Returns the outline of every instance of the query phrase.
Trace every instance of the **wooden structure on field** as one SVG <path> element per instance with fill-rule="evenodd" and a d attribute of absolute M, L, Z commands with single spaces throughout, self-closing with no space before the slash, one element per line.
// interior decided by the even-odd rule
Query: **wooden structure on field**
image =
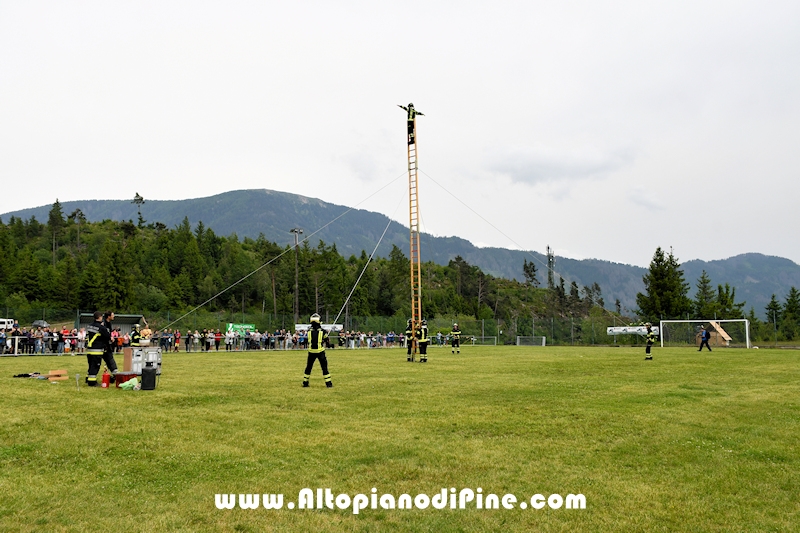
<path fill-rule="evenodd" d="M 729 346 L 732 339 L 730 335 L 724 330 L 719 322 L 714 321 L 710 321 L 709 326 L 707 330 L 710 334 L 709 343 L 710 346 Z M 699 347 L 702 341 L 702 330 L 696 334 L 696 345 Z"/>

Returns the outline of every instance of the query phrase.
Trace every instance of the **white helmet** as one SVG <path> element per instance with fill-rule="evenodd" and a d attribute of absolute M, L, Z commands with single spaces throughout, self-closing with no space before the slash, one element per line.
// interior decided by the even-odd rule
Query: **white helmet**
<path fill-rule="evenodd" d="M 310 320 L 311 323 L 320 323 L 320 315 L 316 313 L 315 313 L 311 315 Z"/>

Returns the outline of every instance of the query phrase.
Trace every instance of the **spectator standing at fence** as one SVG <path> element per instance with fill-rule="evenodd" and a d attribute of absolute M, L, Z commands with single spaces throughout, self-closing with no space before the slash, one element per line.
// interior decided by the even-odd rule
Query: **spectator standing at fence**
<path fill-rule="evenodd" d="M 70 345 L 70 341 L 69 337 L 70 335 L 70 331 L 65 324 L 62 328 L 60 333 L 60 337 L 62 345 L 61 353 L 63 354 L 66 350 L 67 352 Z"/>
<path fill-rule="evenodd" d="M 76 353 L 83 354 L 85 350 L 86 331 L 85 328 L 82 328 L 76 332 Z"/>
<path fill-rule="evenodd" d="M 43 333 L 42 328 L 43 327 L 39 326 L 34 334 L 35 347 L 34 352 L 36 354 L 44 354 L 43 337 Z"/>
<path fill-rule="evenodd" d="M 209 352 L 211 351 L 213 346 L 214 346 L 215 340 L 215 334 L 213 330 L 209 329 L 206 333 L 206 351 Z"/>
<path fill-rule="evenodd" d="M 57 328 L 53 328 L 51 335 L 51 353 L 60 354 L 60 350 L 62 346 L 62 341 L 60 341 L 60 336 L 59 332 Z"/>

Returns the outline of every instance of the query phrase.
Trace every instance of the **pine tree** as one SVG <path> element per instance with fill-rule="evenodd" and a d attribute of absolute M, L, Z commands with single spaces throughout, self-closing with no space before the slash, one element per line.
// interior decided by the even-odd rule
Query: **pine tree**
<path fill-rule="evenodd" d="M 683 272 L 671 250 L 668 256 L 658 246 L 650 264 L 649 271 L 643 278 L 646 294 L 638 293 L 636 299 L 639 309 L 638 314 L 649 321 L 685 317 L 692 309 L 692 301 L 687 297 L 689 284 L 685 282 Z"/>
<path fill-rule="evenodd" d="M 524 258 L 523 269 L 523 273 L 527 284 L 534 287 L 539 287 L 539 282 L 537 278 L 537 268 L 533 261 L 529 262 Z"/>
<path fill-rule="evenodd" d="M 697 290 L 693 304 L 694 319 L 707 319 L 715 317 L 716 310 L 716 301 L 715 294 L 712 287 L 711 281 L 706 271 L 703 270 L 701 276 L 697 281 Z"/>
<path fill-rule="evenodd" d="M 800 332 L 800 293 L 793 285 L 786 297 L 782 310 L 782 316 L 779 323 L 781 332 L 787 340 L 792 340 L 797 337 Z"/>
<path fill-rule="evenodd" d="M 54 202 L 48 216 L 48 226 L 51 233 L 58 235 L 65 224 L 63 210 L 58 199 Z"/>
<path fill-rule="evenodd" d="M 127 271 L 126 264 L 120 245 L 112 239 L 107 239 L 103 245 L 98 262 L 102 276 L 102 287 L 97 296 L 97 303 L 101 308 L 112 310 L 124 308 L 128 304 L 132 290 L 132 280 Z"/>
<path fill-rule="evenodd" d="M 780 304 L 776 298 L 776 294 L 772 294 L 770 302 L 765 306 L 765 310 L 767 315 L 767 321 L 772 323 L 776 325 L 781 322 L 782 316 L 782 308 Z"/>
<path fill-rule="evenodd" d="M 725 285 L 719 285 L 716 303 L 717 309 L 717 318 L 724 319 L 736 319 L 745 318 L 742 310 L 745 305 L 745 302 L 735 302 L 735 288 L 731 288 L 729 284 L 725 282 Z"/>

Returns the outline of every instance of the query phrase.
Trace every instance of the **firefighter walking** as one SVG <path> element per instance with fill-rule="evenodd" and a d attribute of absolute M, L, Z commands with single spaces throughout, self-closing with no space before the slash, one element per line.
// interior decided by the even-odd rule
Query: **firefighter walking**
<path fill-rule="evenodd" d="M 326 386 L 331 389 L 332 385 L 331 376 L 328 370 L 328 365 L 325 351 L 326 341 L 328 337 L 328 332 L 322 329 L 320 322 L 320 315 L 315 313 L 310 317 L 311 327 L 308 336 L 308 356 L 302 387 L 309 387 L 309 382 L 312 369 L 315 361 L 319 360 Z"/>
<path fill-rule="evenodd" d="M 110 333 L 102 321 L 103 313 L 98 311 L 93 314 L 94 319 L 93 323 L 86 327 L 87 351 L 88 370 L 86 380 L 87 385 L 94 387 L 97 386 L 97 375 L 100 369 L 104 354 L 110 345 L 111 337 Z"/>

